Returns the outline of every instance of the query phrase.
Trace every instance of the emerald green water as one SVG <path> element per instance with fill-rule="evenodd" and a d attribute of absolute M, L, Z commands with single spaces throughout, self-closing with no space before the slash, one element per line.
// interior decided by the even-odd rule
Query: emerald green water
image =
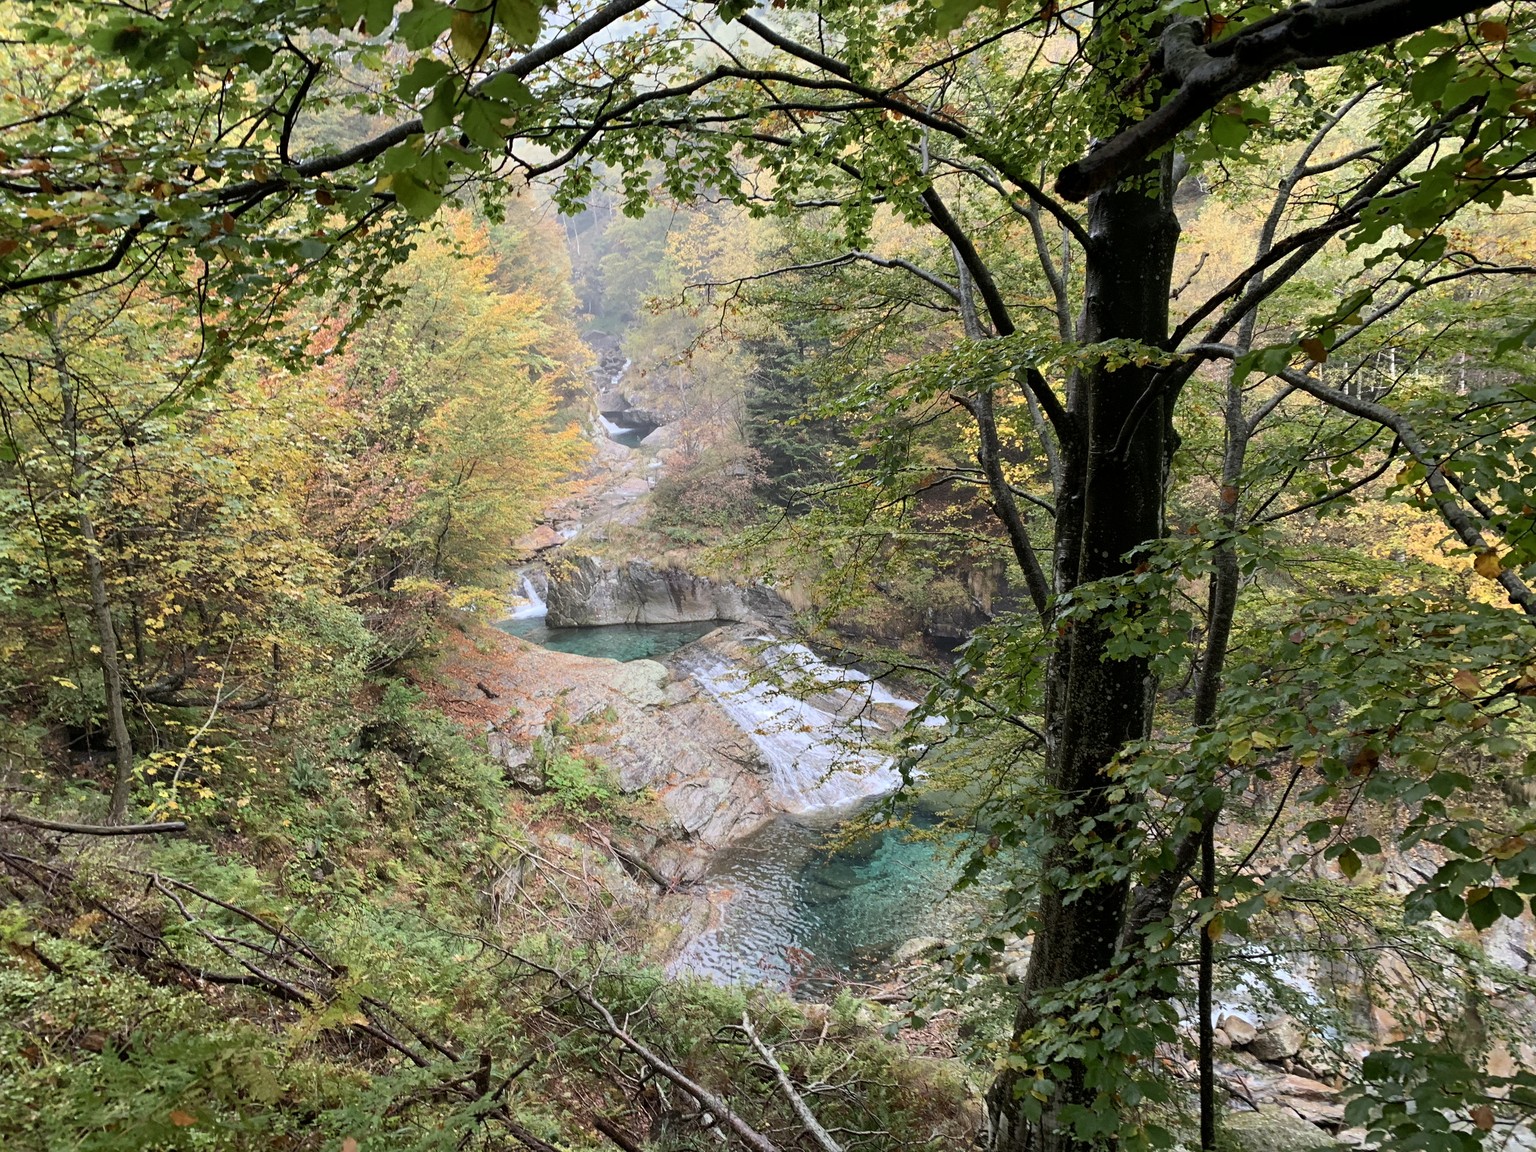
<path fill-rule="evenodd" d="M 723 852 L 713 863 L 703 883 L 727 900 L 719 926 L 688 943 L 673 967 L 724 983 L 764 983 L 811 995 L 832 991 L 847 979 L 875 979 L 898 947 L 917 936 L 954 939 L 954 926 L 964 911 L 946 898 L 959 870 L 951 858 L 954 845 L 916 839 L 903 831 L 884 831 L 848 847 L 830 850 L 836 827 L 781 817 Z"/>
<path fill-rule="evenodd" d="M 659 659 L 721 626 L 717 620 L 674 624 L 613 625 L 575 628 L 548 628 L 541 617 L 503 619 L 496 626 L 506 632 L 551 650 L 587 656 L 629 661 L 640 659 Z"/>

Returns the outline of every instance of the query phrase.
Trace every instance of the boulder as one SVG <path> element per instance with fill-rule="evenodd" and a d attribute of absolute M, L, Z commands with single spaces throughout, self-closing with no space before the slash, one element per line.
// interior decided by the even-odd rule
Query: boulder
<path fill-rule="evenodd" d="M 1217 1027 L 1223 1031 L 1230 1040 L 1232 1046 L 1240 1048 L 1249 1045 L 1257 1037 L 1257 1029 L 1254 1024 L 1239 1016 L 1229 1014 L 1222 1017 L 1218 1022 Z"/>
<path fill-rule="evenodd" d="M 919 936 L 908 940 L 897 948 L 891 956 L 892 964 L 898 966 L 906 965 L 944 947 L 946 942 L 937 937 Z"/>
<path fill-rule="evenodd" d="M 1301 1050 L 1305 1037 L 1304 1031 L 1292 1016 L 1283 1013 L 1264 1020 L 1257 1034 L 1249 1043 L 1249 1050 L 1260 1059 L 1269 1062 L 1277 1062 L 1295 1057 Z"/>
<path fill-rule="evenodd" d="M 561 545 L 566 541 L 564 535 L 549 524 L 540 524 L 518 539 L 513 546 L 513 551 L 517 554 L 525 556 L 533 555 Z"/>
<path fill-rule="evenodd" d="M 1273 1088 L 1277 1101 L 1292 1110 L 1302 1119 L 1311 1124 L 1330 1127 L 1342 1125 L 1344 1117 L 1344 1106 L 1337 1089 L 1312 1078 L 1291 1074 L 1280 1077 Z"/>
<path fill-rule="evenodd" d="M 1317 1150 L 1338 1148 L 1337 1144 L 1316 1126 L 1305 1121 L 1283 1105 L 1264 1104 L 1255 1112 L 1230 1112 L 1221 1119 L 1221 1145 L 1235 1152 L 1313 1152 Z"/>
<path fill-rule="evenodd" d="M 487 749 L 490 756 L 503 765 L 503 779 L 511 785 L 536 793 L 546 791 L 547 783 L 543 769 L 533 761 L 531 741 L 521 741 L 507 732 L 493 726 L 487 732 Z"/>

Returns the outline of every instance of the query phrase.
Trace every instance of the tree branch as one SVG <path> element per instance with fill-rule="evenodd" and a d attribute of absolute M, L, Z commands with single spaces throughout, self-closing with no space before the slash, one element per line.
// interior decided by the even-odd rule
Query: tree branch
<path fill-rule="evenodd" d="M 90 836 L 119 836 L 173 834 L 186 832 L 187 828 L 185 821 L 174 821 L 139 824 L 113 825 L 105 826 L 53 821 L 31 817 L 12 811 L 0 812 L 0 823 L 12 823 L 43 830 Z"/>
<path fill-rule="evenodd" d="M 1319 0 L 1257 22 L 1214 44 L 1200 46 L 1201 25 L 1193 20 L 1176 21 L 1163 32 L 1160 49 L 1164 74 L 1179 85 L 1171 98 L 1143 120 L 1115 135 L 1059 174 L 1054 190 L 1068 201 L 1079 201 L 1114 184 L 1123 174 L 1167 144 L 1224 99 L 1256 85 L 1283 67 L 1321 68 L 1341 56 L 1386 44 L 1404 36 L 1459 18 L 1486 5 L 1479 0 Z"/>
<path fill-rule="evenodd" d="M 1394 432 L 1413 459 L 1425 468 L 1425 481 L 1434 497 L 1441 515 L 1465 546 L 1478 553 L 1489 552 L 1491 547 L 1460 505 L 1456 494 L 1441 471 L 1443 461 L 1437 460 L 1413 427 L 1402 415 L 1376 402 L 1337 391 L 1297 370 L 1287 367 L 1273 374 L 1290 386 L 1338 409 L 1374 422 Z M 1511 599 L 1530 616 L 1536 617 L 1536 596 L 1513 569 L 1502 568 L 1497 579 Z M 1196 350 L 1213 358 L 1236 359 L 1236 348 L 1220 345 L 1201 345 Z"/>

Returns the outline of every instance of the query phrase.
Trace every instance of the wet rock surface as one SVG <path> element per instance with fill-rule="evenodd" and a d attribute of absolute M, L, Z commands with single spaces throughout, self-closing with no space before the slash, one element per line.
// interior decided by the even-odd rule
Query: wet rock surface
<path fill-rule="evenodd" d="M 770 589 L 760 584 L 742 586 L 719 582 L 672 567 L 659 567 L 644 559 L 632 559 L 617 564 L 590 555 L 572 554 L 568 548 L 549 569 L 548 622 L 552 627 L 582 627 L 629 623 L 656 624 L 702 621 L 788 623 L 791 615 L 788 605 Z"/>

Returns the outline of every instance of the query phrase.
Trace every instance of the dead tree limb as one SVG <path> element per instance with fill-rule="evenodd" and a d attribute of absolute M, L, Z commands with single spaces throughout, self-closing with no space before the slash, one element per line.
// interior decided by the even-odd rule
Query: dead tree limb
<path fill-rule="evenodd" d="M 806 1132 L 823 1152 L 845 1152 L 841 1146 L 820 1123 L 772 1051 L 757 1035 L 746 1012 L 743 1012 L 740 1028 L 746 1038 L 774 1075 L 781 1093 L 797 1117 Z"/>
<path fill-rule="evenodd" d="M 186 832 L 187 828 L 185 821 L 171 821 L 152 823 L 120 825 L 95 825 L 53 821 L 28 816 L 12 811 L 0 812 L 0 823 L 13 823 L 42 830 L 81 835 L 98 836 L 113 836 L 174 834 Z"/>

